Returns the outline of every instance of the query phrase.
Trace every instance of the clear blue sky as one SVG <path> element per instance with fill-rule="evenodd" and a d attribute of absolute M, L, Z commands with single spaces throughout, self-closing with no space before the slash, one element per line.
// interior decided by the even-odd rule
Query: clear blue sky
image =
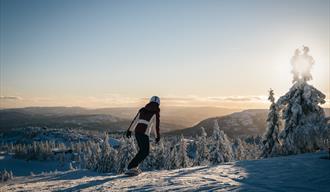
<path fill-rule="evenodd" d="M 157 95 L 172 101 L 177 98 L 179 103 L 189 105 L 184 98 L 197 98 L 200 105 L 209 105 L 207 98 L 246 97 L 266 95 L 269 88 L 273 88 L 278 95 L 285 93 L 291 86 L 290 59 L 295 48 L 305 45 L 311 46 L 311 55 L 317 60 L 312 72 L 314 79 L 311 83 L 329 96 L 330 92 L 329 67 L 329 22 L 329 0 L 308 0 L 272 1 L 267 0 L 217 1 L 188 1 L 184 0 L 174 1 L 133 1 L 51 0 L 1 0 L 1 107 L 14 107 L 34 105 L 78 105 L 92 107 L 130 106 L 136 104 L 142 98 Z"/>

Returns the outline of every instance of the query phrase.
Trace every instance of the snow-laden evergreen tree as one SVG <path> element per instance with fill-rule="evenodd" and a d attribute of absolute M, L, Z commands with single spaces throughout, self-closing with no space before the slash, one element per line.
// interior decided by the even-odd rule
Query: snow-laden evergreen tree
<path fill-rule="evenodd" d="M 233 156 L 232 145 L 225 133 L 222 130 L 221 131 L 217 121 L 218 120 L 214 120 L 214 128 L 212 138 L 212 143 L 210 151 L 210 160 L 212 164 L 216 164 L 233 160 Z"/>
<path fill-rule="evenodd" d="M 112 148 L 109 143 L 109 138 L 107 134 L 105 134 L 104 137 L 103 142 L 101 145 L 101 152 L 100 157 L 98 160 L 97 166 L 96 169 L 99 172 L 112 172 L 116 171 L 115 168 L 117 156 L 117 151 Z"/>
<path fill-rule="evenodd" d="M 231 161 L 235 158 L 234 157 L 232 149 L 232 144 L 228 137 L 227 136 L 224 132 L 223 130 L 220 131 L 221 135 L 220 140 L 221 146 L 220 144 L 220 149 L 223 153 L 224 161 L 226 162 Z"/>
<path fill-rule="evenodd" d="M 75 170 L 75 169 L 70 161 L 69 166 L 69 170 Z"/>
<path fill-rule="evenodd" d="M 126 168 L 129 163 L 134 157 L 136 155 L 137 151 L 133 138 L 132 137 L 130 138 L 124 138 L 120 140 L 120 145 L 118 151 L 118 153 L 117 170 L 118 173 L 124 172 Z"/>
<path fill-rule="evenodd" d="M 87 169 L 90 169 L 95 170 L 97 168 L 97 164 L 99 160 L 100 156 L 100 147 L 98 143 L 91 142 L 89 143 L 90 151 L 90 155 L 87 159 L 87 161 L 86 165 Z"/>
<path fill-rule="evenodd" d="M 242 142 L 240 138 L 235 138 L 233 145 L 232 144 L 234 159 L 237 160 L 241 160 L 246 159 L 244 146 L 243 146 Z"/>
<path fill-rule="evenodd" d="M 81 156 L 81 161 L 80 166 L 87 169 L 91 168 L 89 166 L 89 159 L 91 158 L 92 154 L 91 148 L 90 145 L 91 142 L 88 142 L 84 143 L 83 151 L 81 155 L 82 157 Z"/>
<path fill-rule="evenodd" d="M 58 159 L 61 165 L 63 166 L 65 163 L 65 153 L 63 152 L 58 155 Z"/>
<path fill-rule="evenodd" d="M 178 166 L 181 168 L 185 168 L 190 166 L 190 160 L 188 156 L 187 155 L 187 144 L 185 139 L 182 134 L 181 136 L 179 148 L 177 155 L 176 161 Z"/>
<path fill-rule="evenodd" d="M 30 156 L 30 159 L 32 159 L 36 158 L 38 160 L 46 160 L 51 156 L 52 152 L 51 148 L 48 141 L 44 141 L 46 142 L 36 142 L 36 148 L 35 150 L 34 148 L 32 153 L 30 149 L 29 151 L 30 151 L 28 155 Z"/>
<path fill-rule="evenodd" d="M 222 152 L 220 150 L 220 145 L 221 145 L 219 141 L 220 139 L 220 128 L 218 124 L 217 120 L 214 120 L 213 134 L 212 135 L 210 154 L 210 160 L 212 164 L 218 164 L 222 162 L 224 162 L 224 158 Z"/>
<path fill-rule="evenodd" d="M 165 155 L 165 150 L 164 141 L 162 140 L 160 140 L 158 144 L 155 145 L 154 149 L 155 159 L 154 168 L 157 170 L 164 168 L 165 160 L 166 162 Z"/>
<path fill-rule="evenodd" d="M 2 171 L 0 171 L 1 182 L 5 182 L 13 179 L 14 176 L 13 175 L 12 171 L 7 171 L 6 169 Z"/>
<path fill-rule="evenodd" d="M 280 118 L 278 106 L 276 105 L 274 96 L 274 92 L 272 89 L 269 91 L 269 95 L 268 99 L 271 103 L 271 105 L 269 109 L 267 120 L 267 127 L 266 132 L 263 137 L 263 146 L 262 157 L 270 157 L 275 156 L 280 153 L 279 152 L 281 145 L 279 141 L 279 136 L 281 121 L 280 123 Z"/>
<path fill-rule="evenodd" d="M 330 150 L 329 150 L 330 146 L 330 117 L 328 117 L 326 118 L 327 124 L 326 128 L 323 132 L 322 137 L 323 143 L 323 147 L 324 149 L 328 149 L 329 151 L 329 157 L 330 159 Z"/>
<path fill-rule="evenodd" d="M 207 165 L 209 162 L 210 156 L 208 146 L 207 134 L 204 128 L 205 127 L 201 127 L 202 133 L 197 139 L 196 146 L 196 150 L 195 163 L 193 164 L 198 165 Z"/>
<path fill-rule="evenodd" d="M 31 144 L 19 144 L 15 145 L 14 150 L 15 155 L 13 156 L 16 158 L 24 159 L 29 160 L 46 160 L 51 158 L 52 154 L 52 150 L 50 145 L 48 141 L 44 141 L 46 142 L 34 142 Z"/>
<path fill-rule="evenodd" d="M 321 138 L 326 129 L 326 122 L 324 110 L 319 105 L 325 103 L 325 95 L 307 82 L 308 80 L 312 79 L 310 72 L 311 67 L 314 63 L 314 60 L 308 54 L 309 49 L 305 46 L 303 55 L 298 55 L 296 61 L 294 71 L 298 73 L 294 76 L 293 85 L 288 93 L 278 99 L 277 104 L 283 111 L 283 117 L 285 122 L 283 131 L 280 134 L 282 146 L 282 154 L 293 154 L 316 151 L 321 145 Z"/>
<path fill-rule="evenodd" d="M 165 169 L 171 170 L 169 169 L 175 169 L 179 168 L 179 167 L 176 160 L 178 151 L 177 150 L 176 144 L 173 144 L 173 141 L 169 143 L 171 144 L 167 146 L 169 146 L 167 150 L 166 149 L 165 158 L 166 158 L 165 165 Z"/>
<path fill-rule="evenodd" d="M 258 143 L 254 141 L 253 142 L 249 141 L 247 141 L 251 139 L 252 138 L 247 138 L 244 140 L 242 140 L 242 144 L 244 148 L 244 159 L 251 159 L 249 160 L 255 159 L 259 159 L 261 155 L 262 151 L 263 144 L 258 144 Z"/>

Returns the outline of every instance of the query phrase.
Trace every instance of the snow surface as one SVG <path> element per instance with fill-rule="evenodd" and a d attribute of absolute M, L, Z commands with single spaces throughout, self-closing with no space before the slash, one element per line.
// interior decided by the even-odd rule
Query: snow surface
<path fill-rule="evenodd" d="M 13 172 L 14 176 L 26 176 L 31 174 L 32 171 L 35 174 L 39 174 L 42 172 L 48 172 L 53 171 L 51 172 L 58 171 L 64 171 L 68 169 L 68 165 L 62 165 L 57 161 L 39 161 L 33 160 L 35 161 L 29 161 L 18 159 L 13 158 L 11 155 L 1 154 L 0 152 L 0 170 L 4 170 L 5 169 L 9 171 L 10 170 Z"/>
<path fill-rule="evenodd" d="M 291 156 L 279 157 L 260 160 L 240 161 L 228 163 L 216 166 L 202 166 L 173 170 L 169 170 L 145 172 L 135 177 L 127 177 L 123 175 L 101 174 L 85 170 L 79 170 L 62 172 L 55 174 L 17 177 L 12 181 L 0 184 L 0 191 L 329 191 L 330 185 L 330 161 L 322 158 L 328 155 L 324 152 Z"/>

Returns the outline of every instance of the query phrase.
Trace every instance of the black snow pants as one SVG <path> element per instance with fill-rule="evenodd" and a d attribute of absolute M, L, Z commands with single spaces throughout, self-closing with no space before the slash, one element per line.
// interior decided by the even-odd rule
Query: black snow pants
<path fill-rule="evenodd" d="M 139 150 L 135 157 L 132 159 L 127 168 L 129 169 L 137 167 L 149 154 L 149 137 L 147 135 L 140 133 L 136 133 L 135 136 L 136 139 L 138 144 Z"/>

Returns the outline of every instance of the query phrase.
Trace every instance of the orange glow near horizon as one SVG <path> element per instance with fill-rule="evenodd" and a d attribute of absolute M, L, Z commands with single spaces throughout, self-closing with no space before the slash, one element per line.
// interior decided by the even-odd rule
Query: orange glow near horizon
<path fill-rule="evenodd" d="M 30 106 L 39 107 L 49 107 L 58 106 L 71 107 L 100 108 L 127 107 L 139 107 L 143 106 L 148 102 L 149 98 L 134 98 L 122 97 L 116 96 L 118 97 L 98 98 L 93 97 L 83 98 L 69 98 L 65 100 L 58 100 L 55 98 L 37 98 L 33 99 L 15 98 L 17 99 L 11 98 L 6 103 L 2 101 L 1 108 L 11 108 L 32 107 Z M 269 108 L 270 103 L 267 100 L 267 96 L 260 96 L 238 97 L 202 97 L 190 96 L 188 97 L 161 97 L 161 107 L 216 107 L 232 109 L 262 109 Z M 330 108 L 330 101 L 328 98 L 325 104 L 321 105 L 321 107 L 326 108 Z"/>

